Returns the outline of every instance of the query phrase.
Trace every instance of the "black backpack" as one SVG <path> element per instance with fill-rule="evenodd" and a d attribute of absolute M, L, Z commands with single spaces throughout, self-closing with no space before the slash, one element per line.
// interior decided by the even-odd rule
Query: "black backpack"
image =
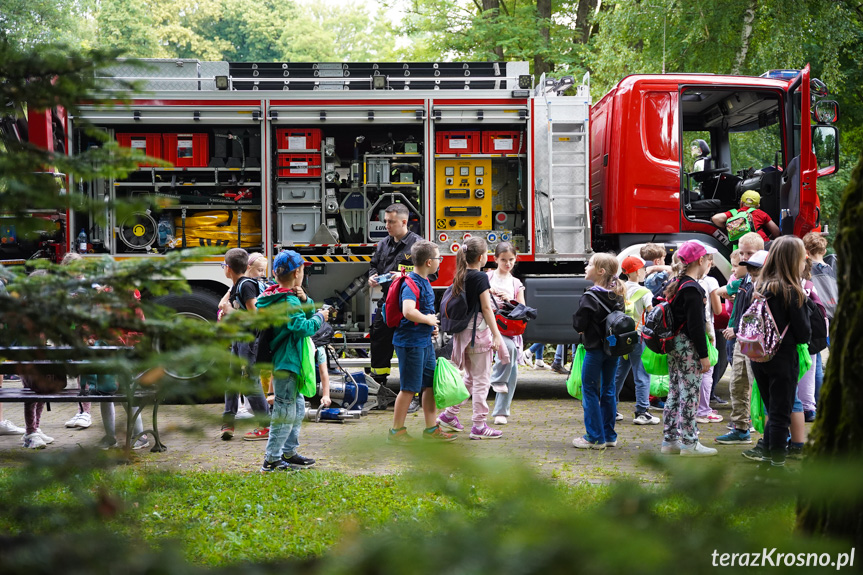
<path fill-rule="evenodd" d="M 641 335 L 646 347 L 655 353 L 662 355 L 667 354 L 671 347 L 672 341 L 682 327 L 675 332 L 672 327 L 674 323 L 672 313 L 670 307 L 674 297 L 670 300 L 661 302 L 647 313 Z M 694 281 L 687 281 L 678 287 L 675 297 L 687 284 L 694 284 Z"/>
<path fill-rule="evenodd" d="M 476 308 L 468 303 L 465 288 L 457 295 L 453 295 L 453 287 L 451 284 L 445 291 L 440 303 L 441 319 L 440 327 L 443 332 L 454 335 L 463 331 L 469 327 L 471 322 L 476 316 Z M 472 348 L 474 344 L 476 331 L 476 321 L 474 321 L 471 343 Z"/>
<path fill-rule="evenodd" d="M 808 351 L 810 355 L 814 355 L 827 348 L 827 323 L 823 310 L 808 296 L 805 302 L 809 316 L 811 331 L 811 338 L 808 344 Z"/>
<path fill-rule="evenodd" d="M 606 355 L 617 357 L 625 355 L 631 352 L 639 342 L 639 335 L 636 329 L 635 320 L 623 311 L 610 309 L 594 291 L 587 291 L 584 295 L 590 295 L 606 310 L 607 315 L 604 321 L 604 329 L 603 350 Z"/>

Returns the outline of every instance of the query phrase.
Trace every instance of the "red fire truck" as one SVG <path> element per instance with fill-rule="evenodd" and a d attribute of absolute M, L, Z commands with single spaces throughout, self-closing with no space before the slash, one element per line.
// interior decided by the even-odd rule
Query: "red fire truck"
<path fill-rule="evenodd" d="M 98 144 L 79 128 L 85 120 L 122 144 L 168 163 L 142 165 L 124 180 L 68 181 L 93 199 L 139 199 L 147 208 L 123 220 L 109 212 L 103 227 L 94 213 L 62 213 L 66 249 L 123 258 L 158 257 L 169 250 L 195 246 L 243 247 L 272 257 L 280 248 L 296 249 L 312 262 L 309 290 L 316 301 L 326 300 L 340 309 L 336 323 L 348 340 L 360 341 L 369 325 L 376 295 L 366 289 L 366 275 L 375 243 L 385 236 L 382 210 L 397 201 L 410 208 L 409 228 L 439 245 L 444 258 L 437 289 L 451 283 L 456 252 L 466 236 L 482 235 L 492 248 L 500 241 L 513 242 L 520 252 L 517 271 L 525 281 L 528 301 L 541 311 L 525 337 L 551 343 L 572 341 L 571 315 L 584 288 L 583 267 L 593 251 L 614 250 L 623 257 L 649 241 L 664 243 L 670 254 L 681 241 L 695 237 L 720 248 L 719 271 L 729 275 L 727 237 L 709 221 L 713 214 L 735 207 L 742 191 L 759 190 L 764 211 L 797 236 L 820 227 L 815 178 L 835 172 L 839 144 L 833 122 L 839 113 L 822 82 L 809 78 L 809 70 L 771 72 L 761 78 L 694 74 L 628 76 L 591 108 L 588 75 L 578 86 L 572 77 L 532 81 L 527 62 L 330 64 L 200 62 L 196 60 L 151 60 L 145 69 L 120 61 L 105 75 L 143 82 L 145 92 L 126 105 L 107 99 L 83 105 L 79 117 L 31 114 L 30 140 L 48 143 L 58 138 L 72 154 Z M 211 320 L 227 284 L 216 257 L 190 265 L 187 276 L 193 292 L 164 298 L 181 313 Z M 705 139 L 712 151 L 712 165 L 696 174 L 686 153 L 692 139 Z M 783 186 L 782 175 L 794 157 L 799 157 L 799 182 Z"/>

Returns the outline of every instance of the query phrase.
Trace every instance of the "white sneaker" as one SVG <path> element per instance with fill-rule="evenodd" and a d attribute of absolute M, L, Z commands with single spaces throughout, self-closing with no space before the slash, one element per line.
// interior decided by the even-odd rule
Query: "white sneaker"
<path fill-rule="evenodd" d="M 537 359 L 534 363 L 534 364 L 533 368 L 537 370 L 550 370 L 550 366 L 547 364 L 541 359 Z"/>
<path fill-rule="evenodd" d="M 23 428 L 18 427 L 8 420 L 2 420 L 0 423 L 0 435 L 22 435 L 27 431 Z"/>
<path fill-rule="evenodd" d="M 703 446 L 698 440 L 693 446 L 689 446 L 681 445 L 680 454 L 681 456 L 694 457 L 703 457 L 714 456 L 718 453 L 716 449 Z"/>
<path fill-rule="evenodd" d="M 506 416 L 495 416 L 494 420 L 494 424 L 497 425 L 505 425 L 509 422 L 508 421 Z"/>
<path fill-rule="evenodd" d="M 46 435 L 45 433 L 40 430 L 42 429 L 36 429 L 36 431 L 30 436 L 34 435 L 38 435 L 41 439 L 43 441 L 47 444 L 53 443 L 55 439 L 51 437 Z"/>
<path fill-rule="evenodd" d="M 238 409 L 235 419 L 239 420 L 246 419 L 250 419 L 254 417 L 254 414 L 249 411 L 244 407 Z"/>
<path fill-rule="evenodd" d="M 681 450 L 681 442 L 678 440 L 670 442 L 663 440 L 661 447 L 661 454 L 680 454 Z"/>
<path fill-rule="evenodd" d="M 34 433 L 27 435 L 23 435 L 23 447 L 30 449 L 44 449 L 47 445 L 45 441 L 35 431 Z"/>
<path fill-rule="evenodd" d="M 524 365 L 525 364 L 526 366 L 533 367 L 534 366 L 534 362 L 533 353 L 528 349 L 523 352 Z"/>
<path fill-rule="evenodd" d="M 78 421 L 83 414 L 81 413 L 76 413 L 71 419 L 66 422 L 65 423 L 65 427 L 70 428 L 76 428 L 77 426 Z"/>
<path fill-rule="evenodd" d="M 615 421 L 621 421 L 624 419 L 623 415 L 618 412 L 617 412 L 615 417 Z"/>
<path fill-rule="evenodd" d="M 643 412 L 636 415 L 633 419 L 633 423 L 637 425 L 655 425 L 660 423 L 660 419 L 654 416 L 647 412 Z"/>
<path fill-rule="evenodd" d="M 723 416 L 716 413 L 712 413 L 706 416 L 696 417 L 696 422 L 701 424 L 716 423 L 723 421 Z"/>
<path fill-rule="evenodd" d="M 79 413 L 75 427 L 82 429 L 85 429 L 91 426 L 92 422 L 91 415 L 90 413 Z"/>

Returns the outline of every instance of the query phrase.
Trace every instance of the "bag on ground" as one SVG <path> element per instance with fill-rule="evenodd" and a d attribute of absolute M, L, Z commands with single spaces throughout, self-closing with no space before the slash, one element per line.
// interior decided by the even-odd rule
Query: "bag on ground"
<path fill-rule="evenodd" d="M 642 364 L 646 372 L 651 375 L 663 375 L 667 376 L 669 372 L 668 367 L 667 355 L 663 354 L 658 354 L 645 347 L 645 348 L 642 354 Z"/>
<path fill-rule="evenodd" d="M 566 384 L 568 393 L 573 397 L 577 399 L 582 399 L 582 369 L 586 351 L 583 345 L 579 343 L 574 355 L 570 373 L 567 379 Z"/>
<path fill-rule="evenodd" d="M 456 405 L 461 403 L 469 398 L 470 394 L 465 386 L 461 375 L 457 368 L 447 358 L 437 357 L 433 381 L 433 390 L 436 407 L 442 409 Z"/>

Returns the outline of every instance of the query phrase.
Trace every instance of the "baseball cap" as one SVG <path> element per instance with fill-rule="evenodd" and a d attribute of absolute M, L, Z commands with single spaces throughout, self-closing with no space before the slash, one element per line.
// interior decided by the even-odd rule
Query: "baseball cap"
<path fill-rule="evenodd" d="M 282 276 L 293 271 L 303 265 L 310 265 L 310 263 L 305 261 L 300 254 L 292 250 L 284 250 L 277 255 L 273 264 L 273 271 L 276 276 Z"/>
<path fill-rule="evenodd" d="M 622 261 L 621 266 L 624 273 L 629 274 L 634 273 L 645 265 L 645 261 L 641 258 L 637 256 L 628 256 Z"/>
<path fill-rule="evenodd" d="M 713 254 L 717 253 L 717 250 L 698 241 L 694 240 L 690 240 L 681 244 L 677 251 L 677 256 L 683 264 L 688 265 L 696 261 L 701 257 L 709 254 Z"/>
<path fill-rule="evenodd" d="M 765 250 L 759 250 L 752 255 L 747 261 L 742 261 L 739 263 L 743 264 L 756 267 L 761 267 L 764 265 L 768 252 Z"/>
<path fill-rule="evenodd" d="M 756 191 L 751 190 L 744 192 L 741 196 L 740 201 L 741 205 L 744 205 L 751 208 L 756 208 L 760 206 L 761 195 Z"/>

